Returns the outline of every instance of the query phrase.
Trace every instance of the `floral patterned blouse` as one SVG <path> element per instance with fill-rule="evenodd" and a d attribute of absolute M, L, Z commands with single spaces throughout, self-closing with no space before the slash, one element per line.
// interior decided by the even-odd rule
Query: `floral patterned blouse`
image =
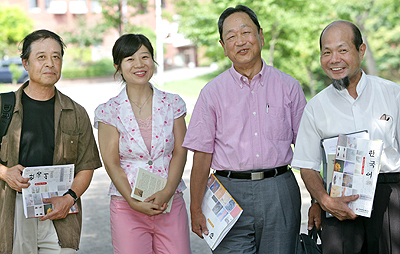
<path fill-rule="evenodd" d="M 135 178 L 139 167 L 156 174 L 166 179 L 168 176 L 169 167 L 174 147 L 174 141 L 173 128 L 174 120 L 186 114 L 186 107 L 185 103 L 179 95 L 164 92 L 152 87 L 153 91 L 152 126 L 151 153 L 146 147 L 129 101 L 125 87 L 117 96 L 112 98 L 107 102 L 98 106 L 95 111 L 94 127 L 98 129 L 98 123 L 101 122 L 116 127 L 119 133 L 119 148 L 120 164 L 126 174 L 132 189 L 135 182 Z M 109 195 L 113 195 L 122 196 L 111 181 Z M 175 192 L 182 192 L 186 187 L 182 179 Z"/>

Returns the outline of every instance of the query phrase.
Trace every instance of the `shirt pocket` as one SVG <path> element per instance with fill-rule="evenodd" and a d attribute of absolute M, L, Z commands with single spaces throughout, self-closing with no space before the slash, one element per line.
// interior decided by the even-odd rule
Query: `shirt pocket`
<path fill-rule="evenodd" d="M 266 137 L 271 140 L 281 140 L 283 141 L 292 140 L 292 130 L 290 122 L 290 109 L 282 107 L 275 107 L 269 106 L 264 109 L 264 116 L 263 131 Z"/>
<path fill-rule="evenodd" d="M 393 146 L 395 135 L 394 129 L 393 120 L 385 121 L 387 120 L 374 120 L 373 123 L 373 133 L 372 131 L 373 136 L 372 139 L 379 139 L 383 141 L 384 143 L 383 148 Z"/>
<path fill-rule="evenodd" d="M 63 156 L 67 164 L 75 164 L 77 159 L 78 149 L 78 135 L 68 134 L 64 132 L 62 132 L 63 150 Z"/>

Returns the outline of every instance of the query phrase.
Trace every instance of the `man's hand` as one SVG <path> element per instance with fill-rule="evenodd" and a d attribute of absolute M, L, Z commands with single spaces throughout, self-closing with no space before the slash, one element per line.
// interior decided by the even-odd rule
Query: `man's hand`
<path fill-rule="evenodd" d="M 203 238 L 203 232 L 206 236 L 209 233 L 206 224 L 206 219 L 204 215 L 201 211 L 195 212 L 191 212 L 191 219 L 192 231 L 197 234 L 200 238 Z"/>
<path fill-rule="evenodd" d="M 203 238 L 203 234 L 206 235 L 209 233 L 206 224 L 206 218 L 202 212 L 201 207 L 203 201 L 204 193 L 206 189 L 212 158 L 212 154 L 195 151 L 193 158 L 193 165 L 190 178 L 190 198 L 191 200 L 190 205 L 191 219 L 192 231 L 197 234 L 201 238 Z"/>
<path fill-rule="evenodd" d="M 311 230 L 315 224 L 316 227 L 318 231 L 319 230 L 321 229 L 321 208 L 319 204 L 315 203 L 312 203 L 310 207 L 308 213 L 308 230 Z"/>
<path fill-rule="evenodd" d="M 17 165 L 10 168 L 3 166 L 0 169 L 0 179 L 3 179 L 10 187 L 18 192 L 22 192 L 22 188 L 27 188 L 31 185 L 30 184 L 29 182 L 28 184 L 29 178 L 24 178 L 23 179 L 22 174 L 24 167 L 21 165 Z"/>
<path fill-rule="evenodd" d="M 349 219 L 353 220 L 357 217 L 353 211 L 348 207 L 348 203 L 355 200 L 360 196 L 356 195 L 341 197 L 330 197 L 327 193 L 325 188 L 323 184 L 323 180 L 319 172 L 312 169 L 301 168 L 301 176 L 305 184 L 307 189 L 310 193 L 312 197 L 318 200 L 320 207 L 342 221 Z"/>
<path fill-rule="evenodd" d="M 49 213 L 39 219 L 41 221 L 48 220 L 46 219 L 55 220 L 62 219 L 66 217 L 74 203 L 74 199 L 69 195 L 64 195 L 66 196 L 48 198 L 44 199 L 43 200 L 44 203 L 51 203 L 53 206 L 53 210 Z"/>
<path fill-rule="evenodd" d="M 359 197 L 359 195 L 350 195 L 352 196 L 336 197 L 329 197 L 322 202 L 320 202 L 321 208 L 328 212 L 334 216 L 341 221 L 351 219 L 349 220 L 353 220 L 358 217 L 348 206 L 349 202 L 357 200 Z"/>

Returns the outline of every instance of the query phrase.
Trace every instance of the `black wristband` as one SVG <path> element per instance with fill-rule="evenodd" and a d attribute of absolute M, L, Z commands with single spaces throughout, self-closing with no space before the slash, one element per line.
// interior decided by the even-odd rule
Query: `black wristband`
<path fill-rule="evenodd" d="M 67 189 L 69 190 L 62 195 L 64 196 L 68 194 L 74 199 L 74 204 L 75 204 L 78 198 L 76 194 L 72 189 Z"/>
<path fill-rule="evenodd" d="M 315 203 L 319 204 L 317 200 L 313 198 L 311 200 L 311 204 Z"/>

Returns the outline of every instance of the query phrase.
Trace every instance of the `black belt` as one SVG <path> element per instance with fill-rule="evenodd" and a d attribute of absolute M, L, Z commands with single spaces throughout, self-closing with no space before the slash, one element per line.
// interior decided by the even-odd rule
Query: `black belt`
<path fill-rule="evenodd" d="M 279 167 L 270 169 L 267 169 L 263 171 L 251 172 L 230 171 L 222 170 L 216 170 L 215 174 L 220 176 L 238 179 L 263 180 L 262 179 L 271 177 L 275 177 L 282 174 L 287 172 L 288 170 L 288 166 L 283 166 Z"/>
<path fill-rule="evenodd" d="M 400 182 L 400 173 L 382 173 L 378 174 L 378 183 L 396 183 Z"/>

